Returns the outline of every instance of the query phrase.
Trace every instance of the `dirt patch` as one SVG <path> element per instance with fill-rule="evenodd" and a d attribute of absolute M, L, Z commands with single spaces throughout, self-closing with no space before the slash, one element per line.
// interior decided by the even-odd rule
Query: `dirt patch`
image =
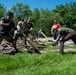
<path fill-rule="evenodd" d="M 13 50 L 14 50 L 14 49 L 11 44 L 4 40 L 3 40 L 0 47 L 0 52 L 3 53 L 9 52 Z M 22 49 L 26 51 L 28 50 L 26 49 L 30 50 L 28 49 L 32 49 L 32 48 L 28 43 L 27 47 L 23 42 L 22 40 L 18 40 L 16 45 L 18 49 L 19 48 Z M 53 40 L 53 38 L 38 38 L 37 41 L 41 44 L 39 45 L 43 44 L 40 42 L 51 40 Z M 65 45 L 72 45 L 74 43 L 70 40 L 66 42 L 65 41 Z M 68 52 L 69 50 L 72 51 L 76 51 L 75 49 L 65 49 L 64 52 Z M 46 53 L 46 51 L 41 51 L 42 53 Z M 51 51 L 55 51 L 55 50 L 53 50 Z M 56 50 L 56 52 L 57 51 L 59 50 Z M 49 41 L 48 43 L 50 43 Z"/>
<path fill-rule="evenodd" d="M 67 48 L 69 49 L 64 49 L 64 51 L 65 53 L 70 52 L 76 52 L 76 49 L 74 48 Z M 50 50 L 53 52 L 59 52 L 59 49 L 55 50 Z"/>

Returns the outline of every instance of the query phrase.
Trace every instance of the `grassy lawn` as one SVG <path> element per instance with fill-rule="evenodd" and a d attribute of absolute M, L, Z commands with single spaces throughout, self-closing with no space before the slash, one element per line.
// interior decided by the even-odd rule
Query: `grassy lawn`
<path fill-rule="evenodd" d="M 58 52 L 54 52 L 51 50 L 55 50 L 60 48 L 59 47 L 55 47 L 48 45 L 49 46 L 40 51 L 44 51 L 47 53 L 42 53 L 41 55 L 37 54 L 29 54 L 26 52 L 22 50 L 22 53 L 19 53 L 15 55 L 11 55 L 1 54 L 0 52 L 0 75 L 76 75 L 76 53 L 74 52 L 70 52 L 70 53 L 68 52 L 62 55 L 61 56 Z M 76 46 L 67 46 L 64 48 L 75 48 L 76 50 Z"/>

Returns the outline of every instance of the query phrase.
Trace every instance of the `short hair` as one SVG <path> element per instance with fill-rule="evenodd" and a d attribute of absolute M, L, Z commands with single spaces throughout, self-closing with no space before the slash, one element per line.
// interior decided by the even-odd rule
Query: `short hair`
<path fill-rule="evenodd" d="M 28 19 L 25 18 L 24 17 L 21 21 L 23 22 L 23 21 Z"/>
<path fill-rule="evenodd" d="M 13 16 L 13 12 L 9 11 L 8 11 L 6 15 L 8 16 L 11 15 Z"/>

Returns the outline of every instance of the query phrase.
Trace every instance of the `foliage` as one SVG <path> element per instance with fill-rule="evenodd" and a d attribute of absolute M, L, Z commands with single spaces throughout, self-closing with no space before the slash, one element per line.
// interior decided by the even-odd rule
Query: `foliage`
<path fill-rule="evenodd" d="M 50 45 L 48 47 L 43 49 L 42 51 L 47 53 L 42 53 L 41 55 L 37 54 L 29 54 L 22 50 L 22 53 L 19 53 L 15 55 L 8 55 L 0 54 L 0 75 L 69 75 L 67 74 L 72 75 L 76 75 L 76 70 L 75 72 L 76 68 L 76 59 L 75 61 L 76 57 L 76 52 L 72 53 L 74 52 L 67 52 L 63 55 L 61 55 L 56 51 L 55 53 L 55 50 L 59 49 L 59 47 L 54 47 Z M 65 46 L 68 48 L 70 48 L 70 46 Z M 76 48 L 76 46 L 71 47 L 74 48 Z"/>
<path fill-rule="evenodd" d="M 35 9 L 32 11 L 32 13 L 31 17 L 34 28 L 33 30 L 33 34 L 35 34 L 36 36 L 36 32 L 38 32 L 40 28 L 40 19 L 39 21 L 40 17 L 40 12 L 37 8 L 33 8 Z"/>
<path fill-rule="evenodd" d="M 63 23 L 64 21 L 63 25 L 66 25 L 66 27 L 72 28 L 76 30 L 76 28 L 74 28 L 74 26 L 76 22 L 76 12 L 75 14 L 76 10 L 76 3 L 74 2 L 72 2 L 69 4 L 62 5 L 62 3 L 60 6 L 56 6 L 56 9 L 53 11 L 60 13 L 60 15 L 63 19 Z"/>
<path fill-rule="evenodd" d="M 39 30 L 42 29 L 43 32 L 48 36 L 52 35 L 51 34 L 50 31 L 53 24 L 53 21 L 56 19 L 58 22 L 59 23 L 61 24 L 61 27 L 66 27 L 71 28 L 75 30 L 76 30 L 76 3 L 74 2 L 70 2 L 68 5 L 67 3 L 64 5 L 61 4 L 56 6 L 56 8 L 51 11 L 47 8 L 46 9 L 42 9 L 42 7 L 40 10 L 36 8 L 33 9 L 35 10 L 30 10 L 29 6 L 25 4 L 25 5 L 21 3 L 16 3 L 16 4 L 12 6 L 11 11 L 15 12 L 14 13 L 14 21 L 17 25 L 17 22 L 21 19 L 25 17 L 28 19 L 29 18 L 31 18 L 31 21 L 34 27 L 33 31 L 32 32 L 33 35 L 36 35 Z M 0 9 L 0 13 L 4 13 L 1 11 L 4 9 Z"/>
<path fill-rule="evenodd" d="M 2 18 L 4 16 L 6 9 L 3 4 L 0 3 L 0 18 Z"/>
<path fill-rule="evenodd" d="M 18 21 L 23 19 L 24 18 L 30 17 L 28 16 L 31 15 L 31 11 L 28 5 L 24 5 L 21 3 L 16 3 L 16 5 L 13 5 L 11 9 L 14 13 L 14 18 L 16 25 Z"/>

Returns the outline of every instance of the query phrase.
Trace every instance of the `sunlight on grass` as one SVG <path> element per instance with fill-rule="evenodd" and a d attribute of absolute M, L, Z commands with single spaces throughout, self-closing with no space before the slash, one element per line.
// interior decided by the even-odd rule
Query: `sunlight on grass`
<path fill-rule="evenodd" d="M 40 51 L 45 51 L 47 52 L 40 55 L 38 54 L 29 54 L 25 51 L 22 50 L 22 53 L 19 53 L 15 55 L 8 55 L 0 54 L 0 75 L 75 75 L 76 73 L 76 54 L 74 53 L 75 54 L 71 53 L 67 53 L 63 55 L 61 55 L 57 52 L 53 52 L 50 50 L 54 50 L 59 49 L 59 46 L 52 46 L 48 45 L 47 47 Z M 67 46 L 64 48 L 76 48 L 75 46 Z"/>

